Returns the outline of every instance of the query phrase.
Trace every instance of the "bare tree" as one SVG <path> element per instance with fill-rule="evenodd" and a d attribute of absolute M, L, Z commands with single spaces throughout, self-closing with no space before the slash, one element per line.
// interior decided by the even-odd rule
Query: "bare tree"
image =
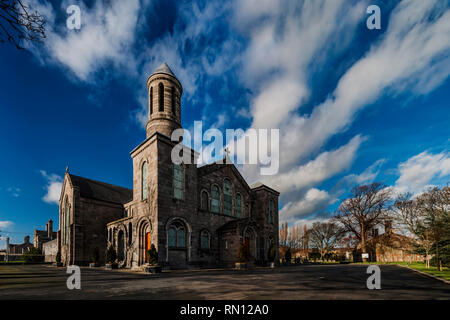
<path fill-rule="evenodd" d="M 287 222 L 283 224 L 282 223 L 280 230 L 280 235 L 279 239 L 280 243 L 280 246 L 285 246 L 287 245 L 288 233 L 288 226 Z"/>
<path fill-rule="evenodd" d="M 332 222 L 314 222 L 312 227 L 309 231 L 309 235 L 311 244 L 313 248 L 317 248 L 320 252 L 322 260 L 327 253 L 331 250 L 335 248 L 336 244 L 338 244 L 342 238 L 344 234 L 344 229 L 340 227 L 336 224 Z"/>
<path fill-rule="evenodd" d="M 45 36 L 45 19 L 36 11 L 32 12 L 28 6 L 23 4 L 23 0 L 0 0 L 0 43 L 4 43 L 7 41 L 16 46 L 17 49 L 24 49 L 21 43 L 25 41 L 40 42 Z"/>
<path fill-rule="evenodd" d="M 301 249 L 303 246 L 304 234 L 304 230 L 302 226 L 300 225 L 296 225 L 294 226 L 293 226 L 288 229 L 288 233 L 287 240 L 288 246 L 294 249 Z"/>
<path fill-rule="evenodd" d="M 423 210 L 419 210 L 418 202 L 416 199 L 412 199 L 412 194 L 406 193 L 398 196 L 393 207 L 394 215 L 396 219 L 412 237 L 413 241 L 416 246 L 422 247 L 425 252 L 426 269 L 430 267 L 429 259 L 430 257 L 430 253 L 433 243 L 430 230 L 426 226 L 425 220 L 426 216 Z"/>
<path fill-rule="evenodd" d="M 379 183 L 373 183 L 369 185 L 356 186 L 351 191 L 353 197 L 344 200 L 338 209 L 334 220 L 340 222 L 346 231 L 356 236 L 360 243 L 361 249 L 363 253 L 367 251 L 367 245 L 370 235 L 370 231 L 375 227 L 383 222 L 388 218 L 387 211 L 391 198 L 392 190 Z M 364 257 L 362 261 L 367 261 Z"/>

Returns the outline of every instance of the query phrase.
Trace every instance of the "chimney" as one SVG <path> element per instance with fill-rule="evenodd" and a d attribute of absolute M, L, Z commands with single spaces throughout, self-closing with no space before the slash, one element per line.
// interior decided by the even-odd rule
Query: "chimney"
<path fill-rule="evenodd" d="M 9 245 L 10 239 L 8 236 L 6 239 L 6 248 L 7 252 L 6 250 L 7 254 L 9 251 Z"/>
<path fill-rule="evenodd" d="M 30 235 L 29 237 L 28 235 L 24 237 L 24 242 L 25 244 L 29 244 L 30 242 Z"/>
<path fill-rule="evenodd" d="M 390 220 L 386 220 L 385 223 L 385 233 L 389 234 L 390 233 L 392 232 L 392 221 Z"/>
<path fill-rule="evenodd" d="M 50 239 L 52 239 L 53 227 L 53 222 L 50 218 L 46 225 L 46 228 L 49 240 Z"/>

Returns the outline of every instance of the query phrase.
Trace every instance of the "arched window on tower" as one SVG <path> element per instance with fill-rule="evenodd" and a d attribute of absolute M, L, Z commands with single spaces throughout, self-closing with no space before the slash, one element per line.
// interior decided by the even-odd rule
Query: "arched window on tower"
<path fill-rule="evenodd" d="M 239 218 L 243 217 L 242 216 L 242 199 L 240 193 L 236 194 L 235 203 L 235 216 Z"/>
<path fill-rule="evenodd" d="M 173 179 L 174 197 L 181 200 L 184 198 L 183 195 L 184 177 L 184 173 L 183 166 L 180 164 L 174 164 L 173 171 Z"/>
<path fill-rule="evenodd" d="M 215 185 L 213 185 L 211 193 L 212 194 L 211 203 L 211 211 L 215 213 L 219 213 L 220 211 L 220 195 L 219 188 Z"/>
<path fill-rule="evenodd" d="M 150 90 L 150 114 L 154 113 L 153 112 L 153 87 L 151 87 Z"/>
<path fill-rule="evenodd" d="M 223 213 L 226 215 L 232 215 L 232 188 L 230 180 L 226 179 L 224 180 L 223 191 Z"/>
<path fill-rule="evenodd" d="M 164 85 L 161 83 L 159 83 L 158 87 L 159 93 L 158 91 L 159 103 L 159 111 L 162 112 L 164 111 Z"/>
<path fill-rule="evenodd" d="M 142 166 L 141 175 L 141 188 L 142 188 L 141 192 L 142 196 L 142 200 L 143 200 L 147 199 L 148 195 L 148 183 L 147 166 L 147 162 L 144 162 Z"/>
<path fill-rule="evenodd" d="M 176 91 L 175 87 L 172 87 L 171 90 L 171 102 L 172 114 L 175 115 L 176 113 Z"/>
<path fill-rule="evenodd" d="M 63 242 L 64 244 L 68 244 L 69 234 L 69 220 L 70 208 L 68 199 L 67 196 L 65 200 L 64 213 L 64 233 Z"/>

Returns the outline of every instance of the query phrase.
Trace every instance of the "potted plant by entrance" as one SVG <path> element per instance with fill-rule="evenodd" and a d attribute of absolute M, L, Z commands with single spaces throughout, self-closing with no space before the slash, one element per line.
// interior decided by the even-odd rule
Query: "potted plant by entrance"
<path fill-rule="evenodd" d="M 162 268 L 159 264 L 158 266 L 158 253 L 154 244 L 151 244 L 151 246 L 150 250 L 147 251 L 148 262 L 148 266 L 145 267 L 145 271 L 148 273 L 158 273 L 162 272 Z"/>
<path fill-rule="evenodd" d="M 276 254 L 276 250 L 274 245 L 273 245 L 269 248 L 268 257 L 270 264 L 270 268 L 275 268 L 275 262 Z"/>
<path fill-rule="evenodd" d="M 112 246 L 109 246 L 106 252 L 106 261 L 105 268 L 109 270 L 112 269 L 116 269 L 118 266 L 116 262 L 116 258 L 117 258 L 116 252 Z"/>
<path fill-rule="evenodd" d="M 62 252 L 58 251 L 55 258 L 55 263 L 53 265 L 57 267 L 61 267 L 62 266 L 61 257 L 61 253 Z"/>
<path fill-rule="evenodd" d="M 245 270 L 248 268 L 248 264 L 247 263 L 249 259 L 249 254 L 247 246 L 243 243 L 241 243 L 239 248 L 238 251 L 238 262 L 235 263 L 235 268 L 239 270 Z"/>
<path fill-rule="evenodd" d="M 89 267 L 94 268 L 92 267 L 96 267 L 100 266 L 98 264 L 100 256 L 99 249 L 100 248 L 96 247 L 93 252 L 92 260 L 93 262 L 89 264 Z"/>

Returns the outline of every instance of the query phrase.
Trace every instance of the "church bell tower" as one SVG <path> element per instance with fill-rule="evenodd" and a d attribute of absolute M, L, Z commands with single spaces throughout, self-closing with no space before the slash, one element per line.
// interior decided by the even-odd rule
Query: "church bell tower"
<path fill-rule="evenodd" d="M 146 134 L 147 138 L 157 131 L 170 137 L 172 133 L 175 129 L 181 128 L 181 102 L 182 88 L 181 84 L 167 64 L 164 62 L 151 74 L 147 81 L 147 86 L 149 98 L 149 120 L 146 125 Z"/>

